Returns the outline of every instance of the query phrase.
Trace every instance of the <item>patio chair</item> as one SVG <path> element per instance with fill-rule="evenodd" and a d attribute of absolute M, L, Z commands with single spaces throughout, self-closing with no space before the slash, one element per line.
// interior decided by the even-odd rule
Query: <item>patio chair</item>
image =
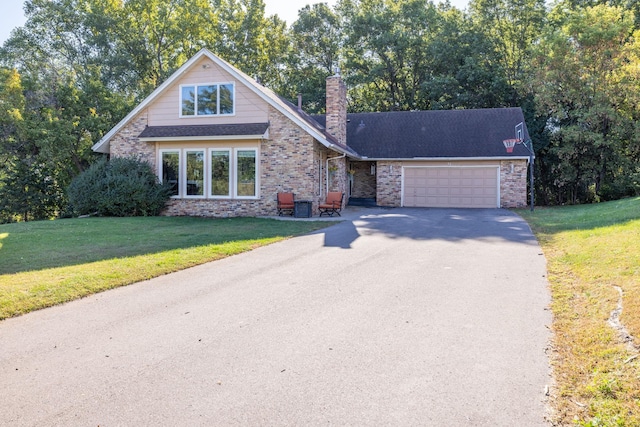
<path fill-rule="evenodd" d="M 277 211 L 279 216 L 285 214 L 293 216 L 294 212 L 295 203 L 294 202 L 294 193 L 279 192 L 277 195 Z"/>
<path fill-rule="evenodd" d="M 344 193 L 338 192 L 327 192 L 326 202 L 319 204 L 320 216 L 325 214 L 329 216 L 333 216 L 335 214 L 341 216 L 340 212 L 342 208 L 342 204 Z"/>

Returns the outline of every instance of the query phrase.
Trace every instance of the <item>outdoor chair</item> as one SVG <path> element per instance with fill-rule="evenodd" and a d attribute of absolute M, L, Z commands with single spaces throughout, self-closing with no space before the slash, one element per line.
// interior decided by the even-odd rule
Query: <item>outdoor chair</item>
<path fill-rule="evenodd" d="M 294 202 L 294 193 L 290 193 L 279 192 L 277 195 L 277 211 L 279 216 L 285 214 L 293 216 L 294 212 L 295 203 Z"/>
<path fill-rule="evenodd" d="M 325 214 L 329 216 L 333 216 L 335 214 L 341 216 L 340 212 L 342 208 L 342 204 L 344 193 L 338 192 L 327 192 L 326 202 L 319 204 L 320 216 Z"/>

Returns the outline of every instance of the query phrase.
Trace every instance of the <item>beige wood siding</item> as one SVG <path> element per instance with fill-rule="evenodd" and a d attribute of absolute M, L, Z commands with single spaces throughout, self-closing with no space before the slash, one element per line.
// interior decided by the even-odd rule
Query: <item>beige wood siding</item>
<path fill-rule="evenodd" d="M 268 121 L 268 104 L 251 90 L 234 79 L 221 68 L 207 58 L 203 58 L 170 86 L 156 99 L 150 105 L 148 109 L 149 126 L 214 124 L 247 123 L 263 123 Z M 179 92 L 181 84 L 218 83 L 224 83 L 231 82 L 235 83 L 235 115 L 180 118 Z"/>
<path fill-rule="evenodd" d="M 498 168 L 493 166 L 444 166 L 440 167 L 405 167 L 403 171 L 403 206 L 412 207 L 445 207 L 468 208 L 495 208 L 499 206 L 498 181 Z"/>

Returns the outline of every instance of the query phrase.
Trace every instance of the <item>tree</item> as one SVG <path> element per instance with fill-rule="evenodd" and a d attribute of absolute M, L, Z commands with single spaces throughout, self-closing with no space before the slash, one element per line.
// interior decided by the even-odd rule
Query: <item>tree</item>
<path fill-rule="evenodd" d="M 500 64 L 496 61 L 492 43 L 486 34 L 472 25 L 470 19 L 457 9 L 444 5 L 438 11 L 438 25 L 433 29 L 434 33 L 427 47 L 427 55 L 429 59 L 429 68 L 427 78 L 422 84 L 423 96 L 428 102 L 425 107 L 431 109 L 479 108 L 501 107 L 509 104 L 510 87 L 504 76 Z"/>
<path fill-rule="evenodd" d="M 223 58 L 239 68 L 248 75 L 255 77 L 267 86 L 275 85 L 281 81 L 279 64 L 283 62 L 289 46 L 286 36 L 285 22 L 276 17 L 265 17 L 265 6 L 263 0 L 220 0 L 219 14 L 219 33 L 221 37 L 211 45 L 213 50 Z"/>
<path fill-rule="evenodd" d="M 332 75 L 340 64 L 341 38 L 341 26 L 339 18 L 325 3 L 319 3 L 312 6 L 306 6 L 300 10 L 298 18 L 291 27 L 290 34 L 292 46 L 286 59 L 283 73 L 286 77 L 284 82 L 281 86 L 275 88 L 278 92 L 290 99 L 295 99 L 298 93 L 302 94 L 303 107 L 308 113 L 324 113 L 326 103 L 325 90 L 326 77 Z"/>
<path fill-rule="evenodd" d="M 427 0 L 344 0 L 337 6 L 344 20 L 346 69 L 348 80 L 352 86 L 352 101 L 351 109 L 355 111 L 381 111 L 418 109 L 425 108 L 424 99 L 420 94 L 421 86 L 427 77 L 429 60 L 426 49 L 438 17 L 435 6 Z"/>
<path fill-rule="evenodd" d="M 640 33 L 633 33 L 634 15 L 620 8 L 603 5 L 568 11 L 564 5 L 558 5 L 554 12 L 556 25 L 548 31 L 539 47 L 537 62 L 539 71 L 535 81 L 537 89 L 536 98 L 540 109 L 550 117 L 548 128 L 551 134 L 551 145 L 543 152 L 542 161 L 547 163 L 546 168 L 549 178 L 545 183 L 548 192 L 554 194 L 556 203 L 572 203 L 615 198 L 639 192 L 638 183 L 630 182 L 630 177 L 639 176 L 637 151 L 633 153 L 633 141 L 638 140 L 634 134 L 635 120 L 638 116 L 638 85 L 637 74 Z"/>
<path fill-rule="evenodd" d="M 484 33 L 493 46 L 495 55 L 493 56 L 500 66 L 497 70 L 502 71 L 504 79 L 512 89 L 510 102 L 512 106 L 518 106 L 521 99 L 525 97 L 528 92 L 529 61 L 532 56 L 532 49 L 537 43 L 545 23 L 546 12 L 544 0 L 471 0 L 470 5 L 470 14 L 471 20 L 476 30 Z"/>
<path fill-rule="evenodd" d="M 41 157 L 39 148 L 31 137 L 34 123 L 29 119 L 28 100 L 24 95 L 23 83 L 20 74 L 15 70 L 1 69 L 0 75 L 0 222 L 12 221 L 16 219 L 26 220 L 51 218 L 56 215 L 63 203 L 63 196 L 55 168 Z"/>

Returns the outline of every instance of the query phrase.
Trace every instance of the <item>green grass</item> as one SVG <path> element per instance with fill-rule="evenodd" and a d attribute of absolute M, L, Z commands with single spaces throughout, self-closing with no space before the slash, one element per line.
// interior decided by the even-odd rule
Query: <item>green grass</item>
<path fill-rule="evenodd" d="M 0 319 L 65 302 L 108 289 L 133 283 L 246 251 L 294 236 L 307 233 L 331 225 L 327 222 L 284 221 L 250 218 L 214 219 L 182 217 L 140 217 L 136 218 L 101 218 L 69 219 L 0 225 Z"/>
<path fill-rule="evenodd" d="M 606 203 L 552 208 L 539 208 L 533 213 L 524 210 L 518 212 L 528 221 L 542 246 L 547 260 L 552 299 L 554 341 L 552 359 L 556 384 L 553 395 L 556 422 L 561 425 L 604 426 L 640 426 L 640 360 L 637 349 L 640 344 L 640 197 Z M 635 339 L 632 346 L 625 344 L 617 332 L 607 323 L 612 311 L 616 309 L 619 297 L 616 287 L 623 289 L 621 322 Z"/>

